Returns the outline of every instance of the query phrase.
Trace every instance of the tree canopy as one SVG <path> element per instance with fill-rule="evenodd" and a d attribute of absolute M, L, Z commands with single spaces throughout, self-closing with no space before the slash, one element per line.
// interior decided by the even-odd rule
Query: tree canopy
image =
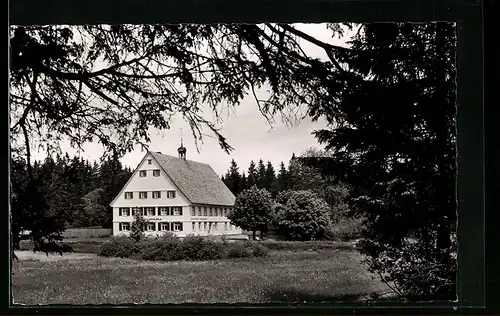
<path fill-rule="evenodd" d="M 253 233 L 254 240 L 256 236 L 256 231 L 260 231 L 262 233 L 267 232 L 268 227 L 272 219 L 272 207 L 273 207 L 271 195 L 266 189 L 260 189 L 255 185 L 241 192 L 236 198 L 234 207 L 227 217 L 231 222 L 231 224 L 238 226 L 245 230 L 252 231 Z"/>

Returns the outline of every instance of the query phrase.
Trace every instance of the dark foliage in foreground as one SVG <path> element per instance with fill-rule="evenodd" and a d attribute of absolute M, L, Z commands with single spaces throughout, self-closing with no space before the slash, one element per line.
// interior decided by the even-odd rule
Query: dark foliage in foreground
<path fill-rule="evenodd" d="M 322 108 L 328 121 L 332 123 L 331 128 L 316 132 L 316 137 L 333 152 L 329 160 L 317 161 L 316 165 L 326 174 L 334 175 L 351 186 L 351 208 L 355 214 L 365 219 L 364 243 L 360 245 L 363 253 L 367 255 L 370 268 L 381 275 L 403 299 L 418 300 L 455 299 L 456 281 L 456 244 L 452 238 L 456 228 L 456 143 L 455 28 L 453 24 L 441 23 L 412 24 L 407 23 L 377 23 L 364 25 L 353 39 L 349 50 L 338 51 L 336 55 L 347 70 L 343 76 L 332 75 L 329 86 L 341 83 L 343 87 L 333 93 L 331 106 Z"/>
<path fill-rule="evenodd" d="M 116 237 L 105 243 L 101 247 L 100 255 L 107 257 L 116 257 L 158 261 L 171 261 L 184 260 L 193 261 L 212 260 L 228 258 L 255 257 L 268 256 L 268 248 L 253 242 L 239 243 L 229 243 L 225 240 L 219 241 L 198 236 L 188 236 L 182 240 L 171 234 L 166 234 L 156 238 L 145 238 L 137 242 L 128 237 Z"/>

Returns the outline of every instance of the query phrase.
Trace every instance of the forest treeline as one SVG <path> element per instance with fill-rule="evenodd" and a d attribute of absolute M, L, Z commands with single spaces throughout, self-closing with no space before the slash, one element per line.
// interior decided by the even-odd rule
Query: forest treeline
<path fill-rule="evenodd" d="M 332 218 L 347 215 L 348 208 L 347 203 L 347 199 L 349 192 L 346 185 L 338 181 L 338 178 L 331 176 L 327 176 L 309 160 L 318 158 L 328 159 L 328 153 L 311 148 L 307 150 L 299 156 L 292 155 L 287 166 L 282 161 L 277 171 L 272 163 L 261 158 L 257 160 L 251 160 L 247 168 L 240 167 L 234 159 L 230 162 L 230 166 L 225 175 L 221 177 L 223 181 L 236 197 L 243 191 L 250 188 L 255 185 L 260 189 L 265 189 L 270 192 L 272 197 L 276 197 L 278 193 L 289 190 L 311 190 L 328 203 L 332 209 Z"/>
<path fill-rule="evenodd" d="M 109 204 L 120 191 L 132 174 L 130 167 L 123 166 L 117 157 L 112 157 L 102 161 L 91 162 L 80 157 L 70 157 L 67 153 L 63 155 L 57 155 L 53 157 L 48 157 L 42 161 L 34 161 L 32 165 L 32 172 L 36 182 L 37 190 L 37 196 L 30 196 L 27 186 L 28 185 L 27 168 L 25 161 L 19 159 L 11 160 L 11 193 L 14 207 L 19 207 L 29 199 L 39 199 L 39 203 L 43 203 L 52 216 L 57 216 L 61 225 L 67 228 L 78 227 L 100 226 L 108 229 L 112 224 L 112 210 Z"/>

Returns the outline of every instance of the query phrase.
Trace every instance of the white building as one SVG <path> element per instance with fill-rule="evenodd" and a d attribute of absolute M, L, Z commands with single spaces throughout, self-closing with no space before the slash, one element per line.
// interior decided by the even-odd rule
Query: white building
<path fill-rule="evenodd" d="M 113 236 L 128 235 L 131 225 L 134 220 L 132 212 L 137 208 L 142 212 L 147 223 L 145 231 L 145 235 L 159 235 L 165 232 L 172 232 L 181 237 L 191 234 L 206 236 L 211 235 L 230 235 L 241 234 L 242 230 L 230 224 L 227 215 L 234 204 L 235 197 L 211 167 L 207 164 L 186 160 L 186 149 L 181 145 L 178 157 L 163 154 L 156 152 L 148 151 L 128 181 L 111 204 L 113 211 Z"/>

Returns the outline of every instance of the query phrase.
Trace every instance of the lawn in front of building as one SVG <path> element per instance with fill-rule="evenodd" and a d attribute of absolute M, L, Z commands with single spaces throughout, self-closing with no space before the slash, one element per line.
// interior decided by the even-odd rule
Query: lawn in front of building
<path fill-rule="evenodd" d="M 180 261 L 176 262 L 151 262 L 126 259 L 100 257 L 94 254 L 75 254 L 60 256 L 47 256 L 24 251 L 17 253 L 21 261 L 13 262 L 13 291 L 14 303 L 29 304 L 111 304 L 138 303 L 166 304 L 171 303 L 234 303 L 243 302 L 250 303 L 306 301 L 313 302 L 366 299 L 373 293 L 388 293 L 388 287 L 367 271 L 361 261 L 363 256 L 354 250 L 338 249 L 324 249 L 316 251 L 272 251 L 269 257 L 235 259 L 195 262 Z"/>

